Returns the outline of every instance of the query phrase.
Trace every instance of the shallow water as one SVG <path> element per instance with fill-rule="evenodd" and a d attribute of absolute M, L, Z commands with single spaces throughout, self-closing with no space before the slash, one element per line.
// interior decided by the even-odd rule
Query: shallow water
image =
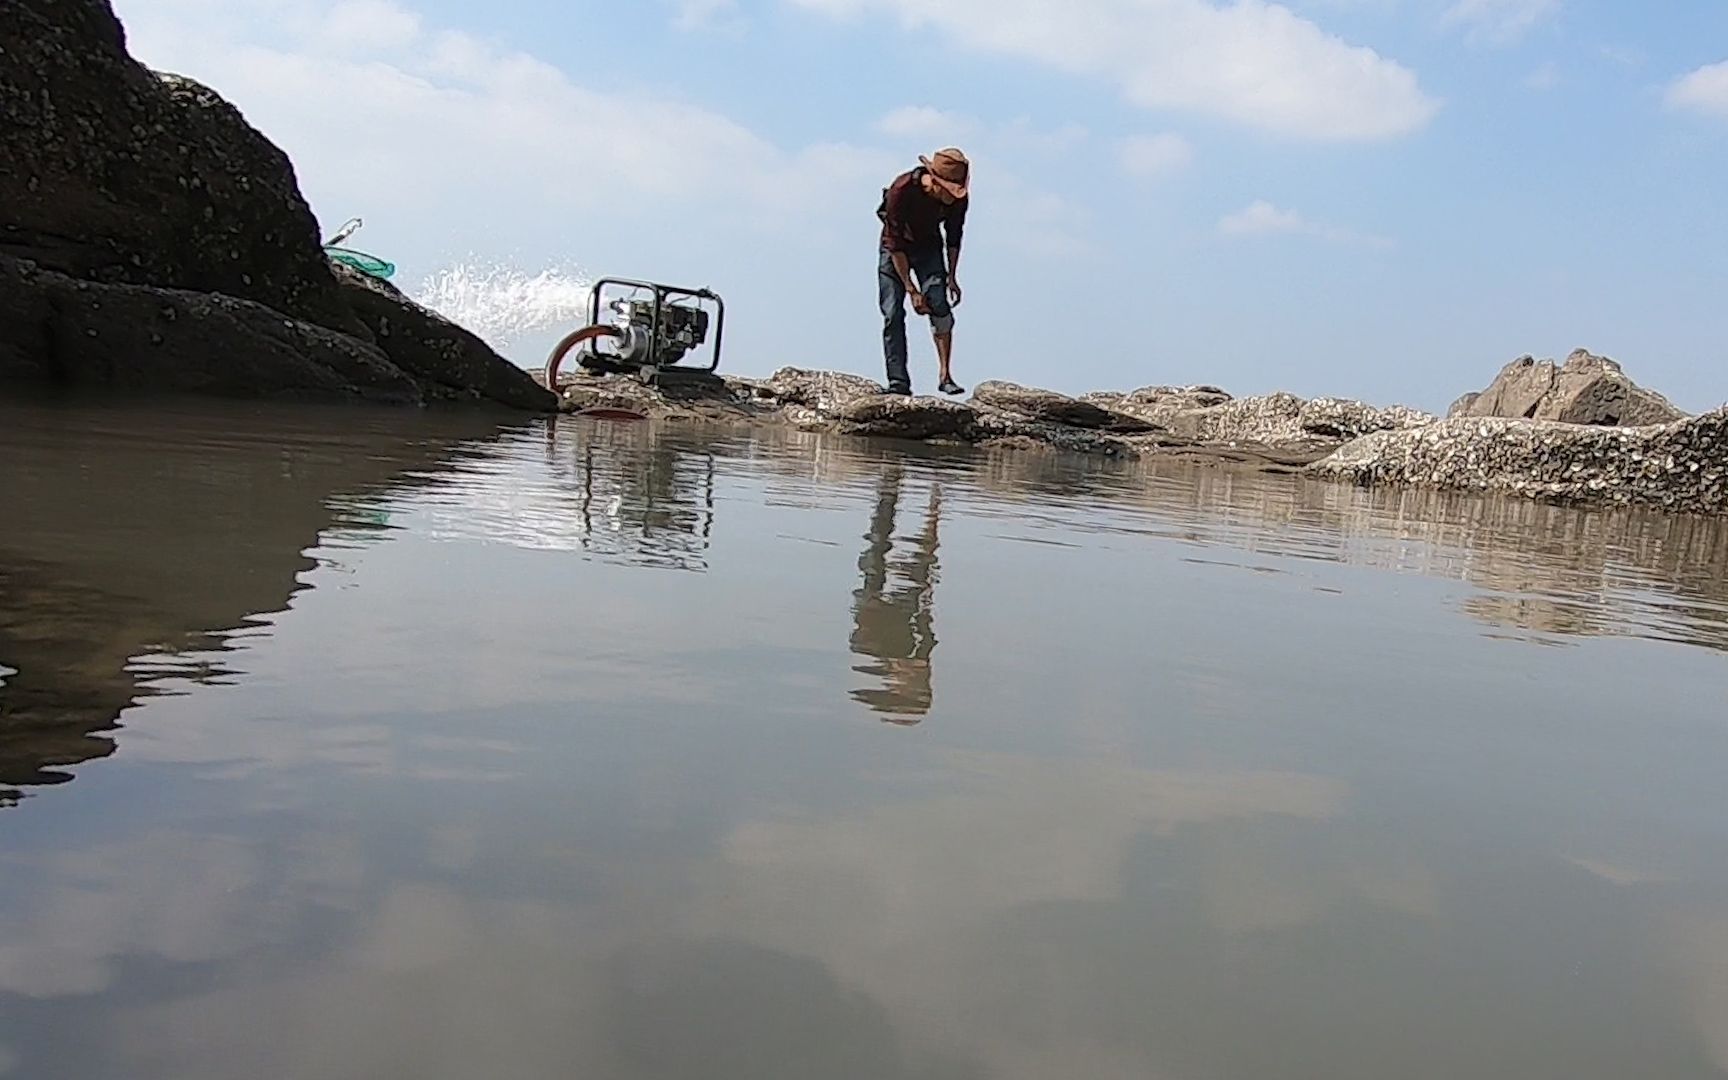
<path fill-rule="evenodd" d="M 1709 1077 L 1728 1074 L 1728 530 L 1716 522 L 1344 488 L 1184 462 L 1133 465 L 1033 453 L 962 454 L 778 432 L 718 435 L 596 423 L 517 424 L 417 412 L 0 405 L 0 791 L 0 1075 L 26 1077 L 1214 1078 Z"/>

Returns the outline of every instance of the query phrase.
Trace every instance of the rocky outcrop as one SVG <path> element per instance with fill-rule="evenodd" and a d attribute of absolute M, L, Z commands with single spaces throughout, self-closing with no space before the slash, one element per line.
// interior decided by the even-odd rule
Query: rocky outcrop
<path fill-rule="evenodd" d="M 1324 399 L 1308 402 L 1286 395 L 1236 401 L 1214 387 L 1165 392 L 1161 388 L 1080 399 L 1000 381 L 982 383 L 969 402 L 885 394 L 882 385 L 851 374 L 784 368 L 767 379 L 721 378 L 649 386 L 633 379 L 579 374 L 560 383 L 567 410 L 624 408 L 655 419 L 727 422 L 783 422 L 807 430 L 935 442 L 1052 448 L 1115 457 L 1212 448 L 1249 451 L 1245 458 L 1283 465 L 1316 461 L 1344 441 L 1339 431 L 1373 430 L 1424 415 L 1413 411 L 1379 410 L 1358 403 Z M 1113 401 L 1128 401 L 1128 408 L 1157 408 L 1164 425 L 1108 407 Z M 1175 400 L 1193 406 L 1188 410 L 1170 407 Z"/>
<path fill-rule="evenodd" d="M 382 353 L 419 385 L 427 400 L 460 401 L 485 400 L 524 410 L 545 410 L 547 394 L 525 371 L 503 360 L 476 336 L 406 297 L 389 283 L 341 264 L 330 264 L 344 299 Z"/>
<path fill-rule="evenodd" d="M 353 337 L 288 317 L 259 303 L 214 293 L 77 280 L 19 260 L 0 257 L 0 379 L 92 385 L 139 390 L 164 388 L 226 396 L 258 396 L 310 400 L 355 399 L 394 404 L 423 401 L 422 388 L 374 346 Z"/>
<path fill-rule="evenodd" d="M 1354 441 L 1309 468 L 1314 474 L 1364 484 L 1395 484 L 1484 492 L 1497 492 L 1553 500 L 1661 506 L 1670 510 L 1714 514 L 1728 512 L 1728 408 L 1667 424 L 1632 428 L 1493 418 L 1455 417 L 1420 428 L 1376 433 Z"/>
<path fill-rule="evenodd" d="M 1512 494 L 1554 500 L 1635 503 L 1703 513 L 1728 513 L 1728 410 L 1664 425 L 1632 428 L 1499 418 L 1444 419 L 1402 406 L 1382 408 L 1338 398 L 1303 399 L 1283 393 L 1238 399 L 1213 386 L 1155 387 L 1075 398 L 1000 382 L 983 383 L 970 402 L 886 395 L 879 384 L 857 376 L 786 367 L 765 380 L 727 378 L 652 388 L 629 378 L 580 376 L 561 387 L 568 407 L 619 406 L 659 419 L 788 424 L 805 429 L 932 442 L 1058 449 L 1121 457 L 1191 457 L 1355 482 Z M 1138 432 L 1121 430 L 1125 423 L 1150 429 Z"/>
<path fill-rule="evenodd" d="M 0 24 L 0 271 L 24 294 L 7 296 L 0 378 L 122 384 L 214 393 L 404 401 L 486 400 L 518 407 L 549 409 L 556 404 L 527 375 L 443 320 L 388 293 L 360 292 L 337 278 L 322 252 L 316 224 L 286 156 L 215 92 L 185 78 L 153 74 L 128 56 L 121 26 L 105 0 L 10 0 Z M 128 322 L 152 306 L 173 313 L 174 331 Z"/>
<path fill-rule="evenodd" d="M 1597 426 L 1640 426 L 1672 423 L 1688 415 L 1659 394 L 1635 384 L 1614 360 L 1581 350 L 1574 351 L 1562 365 L 1524 355 L 1506 366 L 1485 391 L 1463 395 L 1449 410 L 1448 417 L 1494 417 L 1548 421 Z"/>
<path fill-rule="evenodd" d="M 975 404 L 1032 420 L 1091 430 L 1133 434 L 1157 430 L 1157 425 L 1140 418 L 1116 411 L 1099 402 L 1073 398 L 1053 391 L 1026 387 L 1003 381 L 985 381 L 973 388 L 972 399 Z"/>
<path fill-rule="evenodd" d="M 925 441 L 977 442 L 975 427 L 978 413 L 968 405 L 934 398 L 879 394 L 859 398 L 843 406 L 835 416 L 835 430 L 843 434 L 889 437 Z"/>

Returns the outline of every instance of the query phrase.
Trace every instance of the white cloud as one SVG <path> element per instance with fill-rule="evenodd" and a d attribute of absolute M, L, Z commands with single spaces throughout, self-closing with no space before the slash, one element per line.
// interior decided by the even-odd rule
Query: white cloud
<path fill-rule="evenodd" d="M 419 16 L 386 0 L 347 0 L 329 7 L 323 20 L 323 37 L 331 49 L 344 52 L 361 52 L 391 50 L 406 47 L 420 35 L 421 29 Z"/>
<path fill-rule="evenodd" d="M 969 118 L 928 106 L 906 106 L 892 110 L 877 121 L 875 127 L 878 132 L 896 138 L 914 138 L 952 142 L 972 129 L 974 125 Z"/>
<path fill-rule="evenodd" d="M 1218 231 L 1225 236 L 1244 237 L 1290 234 L 1313 236 L 1337 243 L 1359 244 L 1376 247 L 1390 247 L 1392 242 L 1389 238 L 1360 233 L 1339 227 L 1311 221 L 1297 212 L 1280 208 L 1264 200 L 1257 200 L 1240 211 L 1225 216 L 1218 222 Z"/>
<path fill-rule="evenodd" d="M 1562 6 L 1562 0 L 1457 0 L 1442 17 L 1445 24 L 1464 28 L 1473 40 L 1496 45 L 1512 44 L 1540 23 L 1555 16 Z"/>
<path fill-rule="evenodd" d="M 999 126 L 993 131 L 993 138 L 1003 151 L 1038 157 L 1068 154 L 1087 142 L 1091 134 L 1082 124 L 1070 123 L 1054 129 L 1046 129 L 1034 124 L 1029 118 L 1020 117 Z"/>
<path fill-rule="evenodd" d="M 839 16 L 880 11 L 895 16 L 907 29 L 933 29 L 978 51 L 1034 60 L 1061 70 L 1108 79 L 1134 104 L 1151 109 L 1176 109 L 1224 118 L 1281 135 L 1314 140 L 1367 140 L 1403 135 L 1424 126 L 1440 105 L 1421 90 L 1413 72 L 1365 47 L 1352 46 L 1281 5 L 1261 0 L 1241 0 L 1222 8 L 1202 0 L 1069 0 L 1059 5 L 1043 0 L 950 0 L 936 5 L 924 0 L 786 0 L 798 6 Z"/>
<path fill-rule="evenodd" d="M 675 0 L 676 8 L 673 24 L 679 30 L 694 31 L 712 28 L 727 23 L 738 15 L 737 0 Z"/>
<path fill-rule="evenodd" d="M 380 0 L 119 0 L 133 53 L 146 63 L 210 82 L 291 155 L 308 190 L 343 200 L 338 215 L 375 203 L 387 189 L 395 217 L 450 221 L 485 212 L 513 219 L 569 220 L 607 203 L 623 214 L 651 199 L 673 204 L 758 209 L 779 221 L 797 216 L 822 199 L 867 198 L 872 180 L 893 164 L 878 152 L 838 143 L 782 148 L 722 114 L 692 103 L 580 85 L 552 64 L 462 33 L 429 27 L 408 7 Z M 338 50 L 326 36 L 332 27 L 347 28 Z M 804 178 L 797 186 L 782 183 L 789 174 Z"/>
<path fill-rule="evenodd" d="M 1697 69 L 1673 83 L 1667 92 L 1666 101 L 1670 107 L 1687 109 L 1721 117 L 1728 117 L 1728 61 Z"/>
<path fill-rule="evenodd" d="M 1169 133 L 1152 135 L 1135 135 L 1124 138 L 1118 142 L 1118 155 L 1123 169 L 1132 175 L 1142 177 L 1157 177 L 1181 170 L 1192 162 L 1194 154 L 1191 144 L 1180 135 Z"/>
<path fill-rule="evenodd" d="M 1559 69 L 1555 63 L 1549 61 L 1526 76 L 1523 82 L 1526 88 L 1538 91 L 1545 91 L 1553 89 L 1558 86 L 1561 80 Z"/>
<path fill-rule="evenodd" d="M 1240 211 L 1225 217 L 1219 222 L 1219 231 L 1226 235 L 1239 236 L 1308 231 L 1312 227 L 1296 212 L 1281 210 L 1261 199 Z"/>
<path fill-rule="evenodd" d="M 1625 45 L 1605 45 L 1599 47 L 1598 52 L 1603 58 L 1621 67 L 1630 69 L 1642 66 L 1646 60 L 1645 54 L 1640 50 L 1634 47 Z"/>

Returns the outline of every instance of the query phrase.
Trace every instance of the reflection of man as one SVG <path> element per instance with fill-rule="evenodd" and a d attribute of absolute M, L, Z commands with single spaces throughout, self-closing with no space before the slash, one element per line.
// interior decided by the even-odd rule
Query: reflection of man
<path fill-rule="evenodd" d="M 869 660 L 854 666 L 854 671 L 877 677 L 884 685 L 854 690 L 852 696 L 894 723 L 916 724 L 932 705 L 931 656 L 937 643 L 933 627 L 932 595 L 937 578 L 937 529 L 940 511 L 940 490 L 933 486 L 923 528 L 909 553 L 893 558 L 894 535 L 901 478 L 899 467 L 890 465 L 883 475 L 860 563 L 861 586 L 854 594 L 854 626 L 850 644 L 854 653 Z"/>

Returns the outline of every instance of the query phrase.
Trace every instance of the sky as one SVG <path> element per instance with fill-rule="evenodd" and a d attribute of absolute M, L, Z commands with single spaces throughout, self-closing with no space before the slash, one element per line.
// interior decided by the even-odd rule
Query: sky
<path fill-rule="evenodd" d="M 954 356 L 961 382 L 999 378 L 1071 392 L 1210 382 L 1242 395 L 1284 389 L 1441 409 L 1521 354 L 1562 357 L 1578 346 L 1619 359 L 1634 378 L 1696 411 L 1728 402 L 1728 208 L 1728 3 L 1723 0 L 1234 0 L 509 0 L 115 0 L 136 57 L 213 85 L 288 152 L 326 235 L 352 215 L 366 220 L 354 245 L 393 260 L 406 289 L 456 264 L 638 277 L 717 289 L 728 301 L 724 370 L 758 376 L 787 364 L 883 375 L 875 289 L 880 189 L 924 152 L 959 144 L 975 162 Z M 934 386 L 932 345 L 914 324 L 912 369 L 920 392 Z M 536 367 L 558 326 L 509 345 L 511 358 Z"/>

